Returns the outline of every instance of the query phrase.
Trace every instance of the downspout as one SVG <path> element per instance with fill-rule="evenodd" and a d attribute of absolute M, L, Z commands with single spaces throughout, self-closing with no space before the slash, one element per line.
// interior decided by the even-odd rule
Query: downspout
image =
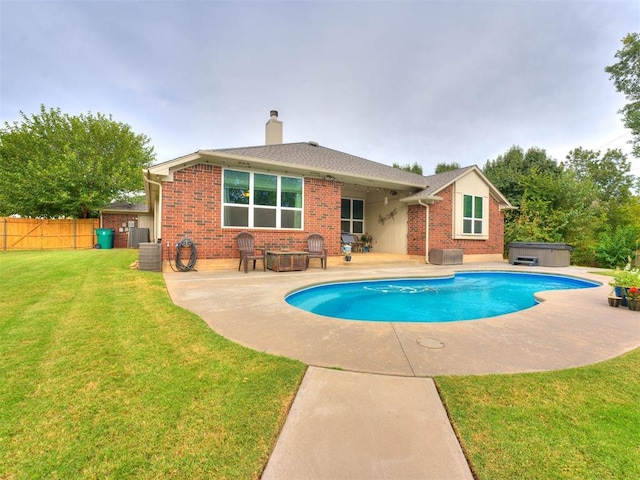
<path fill-rule="evenodd" d="M 418 199 L 418 203 L 426 208 L 425 234 L 425 263 L 429 263 L 428 259 L 429 243 L 429 204 L 423 203 L 421 199 Z"/>
<path fill-rule="evenodd" d="M 162 207 L 162 184 L 158 182 L 154 181 L 147 177 L 147 175 L 150 175 L 148 169 L 145 176 L 143 175 L 145 182 L 159 186 L 159 195 L 157 209 L 154 209 L 154 221 L 156 233 L 156 240 L 162 238 L 161 231 Z"/>

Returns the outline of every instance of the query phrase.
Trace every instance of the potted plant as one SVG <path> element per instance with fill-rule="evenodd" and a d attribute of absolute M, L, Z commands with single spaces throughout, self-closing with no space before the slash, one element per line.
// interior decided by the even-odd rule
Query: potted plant
<path fill-rule="evenodd" d="M 640 288 L 635 286 L 631 286 L 626 292 L 628 308 L 635 311 L 640 311 Z"/>
<path fill-rule="evenodd" d="M 622 297 L 617 295 L 615 287 L 613 286 L 613 282 L 610 282 L 610 285 L 612 285 L 612 288 L 608 298 L 608 302 L 609 306 L 614 307 L 619 307 L 622 303 Z"/>
<path fill-rule="evenodd" d="M 361 235 L 360 239 L 362 243 L 363 241 L 364 247 L 364 251 L 368 253 L 371 249 L 372 236 L 367 232 L 365 234 Z"/>
<path fill-rule="evenodd" d="M 626 291 L 631 287 L 640 285 L 640 270 L 637 268 L 632 268 L 630 261 L 623 269 L 617 268 L 614 274 L 614 278 L 609 284 L 615 289 L 615 296 L 622 298 L 622 305 L 627 307 L 626 296 Z"/>

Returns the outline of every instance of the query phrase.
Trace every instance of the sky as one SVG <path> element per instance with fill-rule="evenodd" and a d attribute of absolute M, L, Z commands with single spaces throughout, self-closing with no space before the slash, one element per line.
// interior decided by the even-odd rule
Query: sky
<path fill-rule="evenodd" d="M 640 0 L 579 0 L 323 1 L 103 0 L 0 0 L 0 123 L 20 121 L 20 113 L 37 114 L 41 105 L 74 115 L 90 112 L 108 114 L 150 138 L 159 163 L 200 150 L 263 145 L 270 110 L 278 110 L 285 143 L 314 141 L 323 146 L 383 163 L 420 164 L 428 176 L 440 162 L 482 166 L 514 146 L 542 148 L 559 162 L 575 147 L 604 151 L 614 147 L 630 153 L 628 132 L 618 111 L 626 103 L 603 68 L 616 62 L 615 55 L 625 34 L 640 30 Z M 633 174 L 640 175 L 640 159 L 631 158 Z"/>

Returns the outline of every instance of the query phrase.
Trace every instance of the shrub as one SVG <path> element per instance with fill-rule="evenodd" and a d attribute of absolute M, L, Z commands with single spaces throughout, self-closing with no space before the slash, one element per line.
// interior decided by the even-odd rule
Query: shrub
<path fill-rule="evenodd" d="M 613 287 L 617 287 L 628 288 L 634 286 L 640 286 L 640 269 L 631 267 L 630 258 L 629 261 L 623 269 L 617 268 L 614 274 L 614 279 L 609 283 Z"/>
<path fill-rule="evenodd" d="M 610 268 L 619 267 L 627 263 L 630 258 L 635 256 L 635 252 L 638 247 L 638 238 L 639 234 L 638 227 L 631 225 L 617 227 L 614 232 L 606 231 L 600 235 L 599 242 L 596 248 L 596 256 L 599 266 L 606 268 Z"/>

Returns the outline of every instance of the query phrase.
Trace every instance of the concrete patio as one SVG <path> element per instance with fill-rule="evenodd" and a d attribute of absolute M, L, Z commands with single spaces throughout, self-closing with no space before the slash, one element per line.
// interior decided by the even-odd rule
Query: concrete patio
<path fill-rule="evenodd" d="M 513 266 L 505 262 L 476 263 L 448 266 L 439 266 L 366 254 L 353 256 L 353 261 L 348 264 L 335 257 L 331 259 L 327 271 L 314 266 L 303 272 L 251 271 L 247 274 L 231 269 L 182 273 L 166 272 L 165 277 L 169 292 L 175 303 L 200 315 L 215 331 L 229 339 L 253 349 L 300 360 L 309 365 L 342 369 L 351 371 L 406 376 L 430 376 L 448 374 L 483 374 L 543 371 L 581 366 L 615 357 L 640 346 L 640 314 L 624 308 L 612 308 L 607 305 L 609 277 L 593 274 L 591 269 L 574 267 L 552 268 Z M 600 287 L 579 290 L 553 291 L 538 295 L 543 303 L 524 311 L 480 320 L 446 323 L 404 323 L 348 321 L 319 316 L 288 305 L 283 299 L 291 291 L 314 284 L 344 280 L 452 275 L 455 271 L 505 270 L 552 273 L 575 276 L 603 283 Z"/>
<path fill-rule="evenodd" d="M 593 274 L 582 268 L 514 267 L 505 262 L 478 263 L 450 266 L 427 265 L 414 258 L 368 254 L 354 257 L 350 264 L 337 257 L 329 260 L 329 269 L 311 268 L 303 272 L 236 271 L 237 263 L 219 264 L 207 271 L 183 273 L 165 272 L 166 285 L 174 302 L 200 315 L 218 333 L 238 343 L 257 350 L 297 359 L 309 365 L 275 448 L 262 475 L 262 480 L 412 479 L 469 480 L 474 478 L 431 376 L 455 374 L 483 374 L 528 372 L 570 368 L 610 359 L 640 346 L 640 313 L 607 306 L 609 277 Z M 602 286 L 590 289 L 548 292 L 538 296 L 543 303 L 521 312 L 480 320 L 435 324 L 347 321 L 318 316 L 290 306 L 283 299 L 291 291 L 314 284 L 345 280 L 449 275 L 467 270 L 508 270 L 564 274 L 601 282 Z"/>

